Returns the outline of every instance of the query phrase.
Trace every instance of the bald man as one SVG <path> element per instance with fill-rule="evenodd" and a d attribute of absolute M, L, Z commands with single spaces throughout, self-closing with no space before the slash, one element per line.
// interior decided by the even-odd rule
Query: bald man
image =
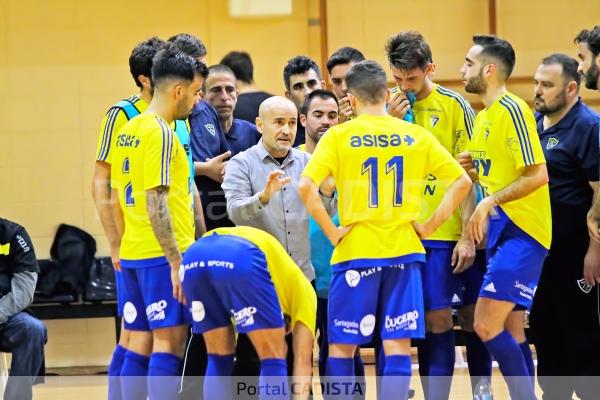
<path fill-rule="evenodd" d="M 293 102 L 283 97 L 274 96 L 267 99 L 261 104 L 256 122 L 257 128 L 261 135 L 261 140 L 254 146 L 232 158 L 229 163 L 222 186 L 225 192 L 229 217 L 237 225 L 248 225 L 264 230 L 276 237 L 311 282 L 315 279 L 314 270 L 310 260 L 310 250 L 308 240 L 308 215 L 298 195 L 297 182 L 304 167 L 309 159 L 310 155 L 292 147 L 296 136 L 298 121 L 296 108 Z M 323 195 L 325 203 L 333 212 L 335 206 L 333 199 Z"/>

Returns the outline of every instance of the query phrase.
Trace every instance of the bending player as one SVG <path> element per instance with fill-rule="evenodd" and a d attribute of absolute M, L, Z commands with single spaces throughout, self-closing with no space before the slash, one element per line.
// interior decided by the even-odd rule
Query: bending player
<path fill-rule="evenodd" d="M 388 115 L 386 109 L 388 95 L 386 74 L 380 65 L 372 61 L 364 61 L 351 66 L 346 77 L 349 100 L 357 118 L 330 128 L 320 141 L 301 178 L 299 190 L 303 202 L 335 248 L 332 258 L 333 275 L 329 301 L 329 357 L 327 363 L 327 375 L 348 380 L 354 376 L 353 356 L 357 346 L 372 340 L 378 319 L 385 356 L 382 382 L 381 399 L 407 399 L 411 373 L 410 338 L 423 338 L 425 331 L 421 276 L 425 252 L 420 240 L 430 235 L 451 215 L 470 190 L 471 182 L 459 165 L 431 134 L 423 128 Z M 449 188 L 438 208 L 424 224 L 412 223 L 419 215 L 423 180 L 428 173 L 433 173 Z M 341 227 L 336 227 L 327 213 L 318 195 L 318 185 L 331 174 L 336 181 L 339 196 L 338 208 Z"/>
<path fill-rule="evenodd" d="M 207 233 L 187 250 L 184 257 L 180 272 L 185 297 L 192 314 L 194 334 L 203 334 L 207 346 L 208 362 L 204 387 L 204 399 L 232 399 L 232 382 L 225 377 L 232 375 L 236 340 L 232 318 L 237 332 L 247 334 L 255 348 L 261 361 L 259 399 L 288 398 L 285 329 L 284 315 L 290 316 L 294 353 L 294 381 L 292 392 L 300 398 L 309 398 L 312 369 L 312 355 L 316 318 L 316 294 L 309 281 L 275 238 L 262 230 L 245 226 L 218 228 Z"/>

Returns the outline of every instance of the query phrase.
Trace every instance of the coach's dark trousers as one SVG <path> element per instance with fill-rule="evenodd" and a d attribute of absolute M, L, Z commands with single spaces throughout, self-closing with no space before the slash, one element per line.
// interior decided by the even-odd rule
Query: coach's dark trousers
<path fill-rule="evenodd" d="M 580 399 L 597 399 L 600 392 L 600 295 L 597 286 L 591 288 L 586 286 L 580 281 L 583 277 L 583 262 L 588 246 L 588 240 L 568 240 L 564 238 L 553 238 L 557 245 L 552 247 L 545 263 L 542 274 L 534 299 L 530 320 L 530 324 L 538 361 L 537 371 L 539 384 L 544 393 L 543 399 L 571 399 L 574 391 Z"/>

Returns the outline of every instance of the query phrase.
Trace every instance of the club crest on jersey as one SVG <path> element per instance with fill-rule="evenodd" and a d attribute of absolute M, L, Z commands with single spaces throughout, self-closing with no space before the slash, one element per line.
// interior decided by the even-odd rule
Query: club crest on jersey
<path fill-rule="evenodd" d="M 556 146 L 559 142 L 556 138 L 550 138 L 547 143 L 546 148 L 547 150 L 551 149 Z"/>
<path fill-rule="evenodd" d="M 211 135 L 215 136 L 216 134 L 216 130 L 213 124 L 205 124 L 205 128 L 211 133 Z"/>
<path fill-rule="evenodd" d="M 592 288 L 592 286 L 587 283 L 586 283 L 584 279 L 580 279 L 576 281 L 579 287 L 585 294 L 589 294 L 591 292 Z"/>
<path fill-rule="evenodd" d="M 440 119 L 440 117 L 436 115 L 432 115 L 430 118 L 431 127 L 434 128 L 439 121 Z"/>
<path fill-rule="evenodd" d="M 484 135 L 486 142 L 488 138 L 490 133 L 489 129 L 486 128 Z"/>

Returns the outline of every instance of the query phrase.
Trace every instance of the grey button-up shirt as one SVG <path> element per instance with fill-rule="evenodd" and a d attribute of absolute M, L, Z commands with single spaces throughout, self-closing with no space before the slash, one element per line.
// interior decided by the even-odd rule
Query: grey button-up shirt
<path fill-rule="evenodd" d="M 259 143 L 232 158 L 227 165 L 225 176 L 222 186 L 227 202 L 227 211 L 231 220 L 237 225 L 251 226 L 264 230 L 277 238 L 291 257 L 300 267 L 307 278 L 311 281 L 315 279 L 315 274 L 310 258 L 309 228 L 308 213 L 298 194 L 297 186 L 302 172 L 310 157 L 308 153 L 292 148 L 281 166 L 266 150 L 261 139 Z M 284 177 L 292 177 L 291 182 L 287 184 L 277 193 L 272 196 L 267 204 L 263 205 L 259 199 L 259 193 L 264 189 L 269 173 L 279 169 L 285 172 Z M 333 214 L 337 205 L 335 200 L 321 195 L 328 213 Z"/>

